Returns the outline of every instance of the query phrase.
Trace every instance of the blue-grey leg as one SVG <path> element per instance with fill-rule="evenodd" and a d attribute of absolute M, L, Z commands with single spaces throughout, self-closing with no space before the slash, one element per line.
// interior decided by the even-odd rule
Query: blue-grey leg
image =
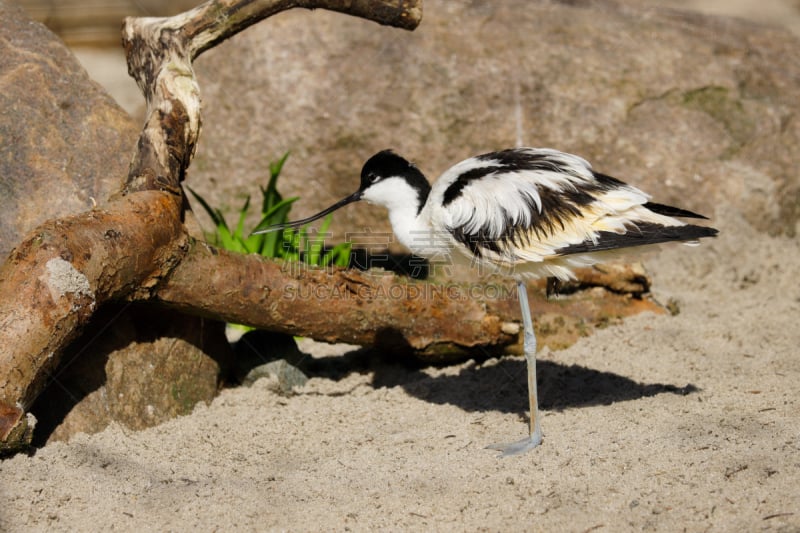
<path fill-rule="evenodd" d="M 488 448 L 502 452 L 501 457 L 520 454 L 538 446 L 543 440 L 539 417 L 536 372 L 536 352 L 537 346 L 525 284 L 522 280 L 517 280 L 517 287 L 524 329 L 524 350 L 527 366 L 528 387 L 530 410 L 530 435 L 522 440 L 509 444 L 499 444 L 488 446 Z"/>

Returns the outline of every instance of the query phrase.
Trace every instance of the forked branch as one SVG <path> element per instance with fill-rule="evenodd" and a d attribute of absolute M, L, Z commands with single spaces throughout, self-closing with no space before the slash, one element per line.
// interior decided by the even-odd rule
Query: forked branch
<path fill-rule="evenodd" d="M 132 162 L 124 193 L 142 190 L 166 190 L 176 194 L 194 153 L 201 126 L 200 93 L 192 63 L 202 52 L 256 23 L 279 12 L 294 8 L 314 9 L 319 8 L 341 12 L 383 24 L 413 30 L 419 24 L 422 15 L 421 0 L 211 0 L 187 12 L 167 18 L 126 18 L 123 28 L 123 43 L 128 61 L 129 73 L 137 82 L 147 101 L 147 121 L 140 137 L 137 153 Z"/>
<path fill-rule="evenodd" d="M 48 371 L 57 365 L 63 350 L 104 302 L 116 299 L 147 299 L 186 254 L 189 240 L 182 222 L 184 205 L 180 184 L 193 157 L 200 130 L 200 93 L 191 63 L 201 52 L 268 16 L 294 7 L 329 9 L 408 29 L 415 28 L 421 17 L 420 0 L 213 0 L 182 14 L 167 18 L 130 18 L 125 21 L 123 39 L 131 75 L 135 78 L 147 101 L 147 118 L 122 189 L 104 208 L 45 223 L 26 236 L 0 268 L 0 451 L 15 447 L 13 441 L 31 433 L 24 428 L 24 411 L 43 388 Z"/>

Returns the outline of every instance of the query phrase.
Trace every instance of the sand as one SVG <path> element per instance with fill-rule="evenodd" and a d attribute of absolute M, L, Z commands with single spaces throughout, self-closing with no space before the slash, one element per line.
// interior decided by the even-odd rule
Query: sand
<path fill-rule="evenodd" d="M 358 365 L 348 369 L 350 347 L 303 343 L 303 348 L 342 362 L 336 375 L 315 377 L 292 397 L 278 396 L 265 378 L 248 388 L 225 390 L 210 406 L 199 405 L 192 414 L 138 433 L 114 426 L 101 433 L 43 447 L 31 456 L 18 456 L 0 462 L 0 531 L 179 531 L 282 530 L 291 531 L 449 530 L 532 531 L 711 531 L 800 530 L 800 412 L 797 395 L 800 378 L 800 245 L 797 240 L 758 234 L 733 213 L 720 209 L 714 221 L 722 236 L 699 247 L 669 246 L 646 261 L 658 300 L 675 299 L 681 310 L 677 316 L 640 315 L 603 330 L 564 351 L 541 350 L 539 370 L 545 440 L 541 447 L 523 456 L 500 459 L 484 446 L 521 437 L 527 425 L 524 361 L 518 357 L 439 368 L 410 368 L 381 362 L 377 353 L 368 370 Z"/>

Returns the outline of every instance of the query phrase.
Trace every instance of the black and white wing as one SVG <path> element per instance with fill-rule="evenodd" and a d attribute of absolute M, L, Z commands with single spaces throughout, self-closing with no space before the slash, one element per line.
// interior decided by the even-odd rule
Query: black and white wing
<path fill-rule="evenodd" d="M 614 178 L 594 172 L 590 164 L 580 157 L 549 149 L 518 148 L 490 153 L 465 160 L 446 171 L 434 184 L 428 205 L 434 227 L 447 228 L 454 242 L 454 247 L 476 260 L 519 273 L 568 279 L 572 277 L 571 268 L 597 262 L 596 253 L 671 241 L 692 241 L 718 233 L 712 228 L 685 224 L 673 217 L 705 218 L 692 212 L 649 202 L 647 194 Z"/>

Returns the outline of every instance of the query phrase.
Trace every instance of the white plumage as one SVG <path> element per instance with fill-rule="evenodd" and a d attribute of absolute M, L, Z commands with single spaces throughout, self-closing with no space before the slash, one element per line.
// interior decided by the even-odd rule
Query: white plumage
<path fill-rule="evenodd" d="M 553 276 L 563 280 L 575 278 L 571 269 L 606 260 L 620 249 L 649 243 L 645 237 L 610 249 L 591 251 L 605 233 L 635 235 L 639 226 L 649 224 L 665 227 L 685 226 L 685 222 L 648 209 L 649 195 L 634 187 L 595 173 L 589 163 L 580 157 L 549 149 L 520 148 L 467 159 L 445 171 L 436 181 L 424 200 L 424 190 L 386 178 L 365 188 L 362 199 L 388 207 L 391 224 L 399 241 L 420 256 L 429 257 L 447 252 L 474 265 L 479 264 L 484 272 L 494 270 L 507 275 L 529 277 Z M 587 253 L 577 253 L 570 247 L 586 244 Z M 383 152 L 376 155 L 378 162 L 394 155 Z M 365 167 L 369 175 L 371 166 L 369 161 Z M 684 216 L 693 214 L 677 209 Z"/>
<path fill-rule="evenodd" d="M 524 326 L 531 415 L 529 436 L 516 443 L 491 447 L 509 455 L 520 453 L 537 446 L 543 440 L 539 422 L 535 372 L 536 345 L 523 278 L 550 276 L 565 280 L 575 277 L 571 269 L 593 264 L 627 248 L 677 241 L 691 244 L 702 238 L 716 235 L 716 229 L 685 223 L 675 217 L 706 218 L 689 211 L 652 202 L 646 193 L 611 177 L 595 172 L 587 161 L 577 156 L 545 148 L 515 148 L 468 158 L 445 171 L 431 187 L 424 175 L 411 163 L 390 151 L 379 152 L 367 161 L 362 169 L 359 190 L 327 209 L 309 218 L 265 230 L 302 226 L 354 201 L 363 200 L 387 207 L 393 230 L 399 241 L 416 254 L 428 258 L 450 257 L 516 278 Z"/>

